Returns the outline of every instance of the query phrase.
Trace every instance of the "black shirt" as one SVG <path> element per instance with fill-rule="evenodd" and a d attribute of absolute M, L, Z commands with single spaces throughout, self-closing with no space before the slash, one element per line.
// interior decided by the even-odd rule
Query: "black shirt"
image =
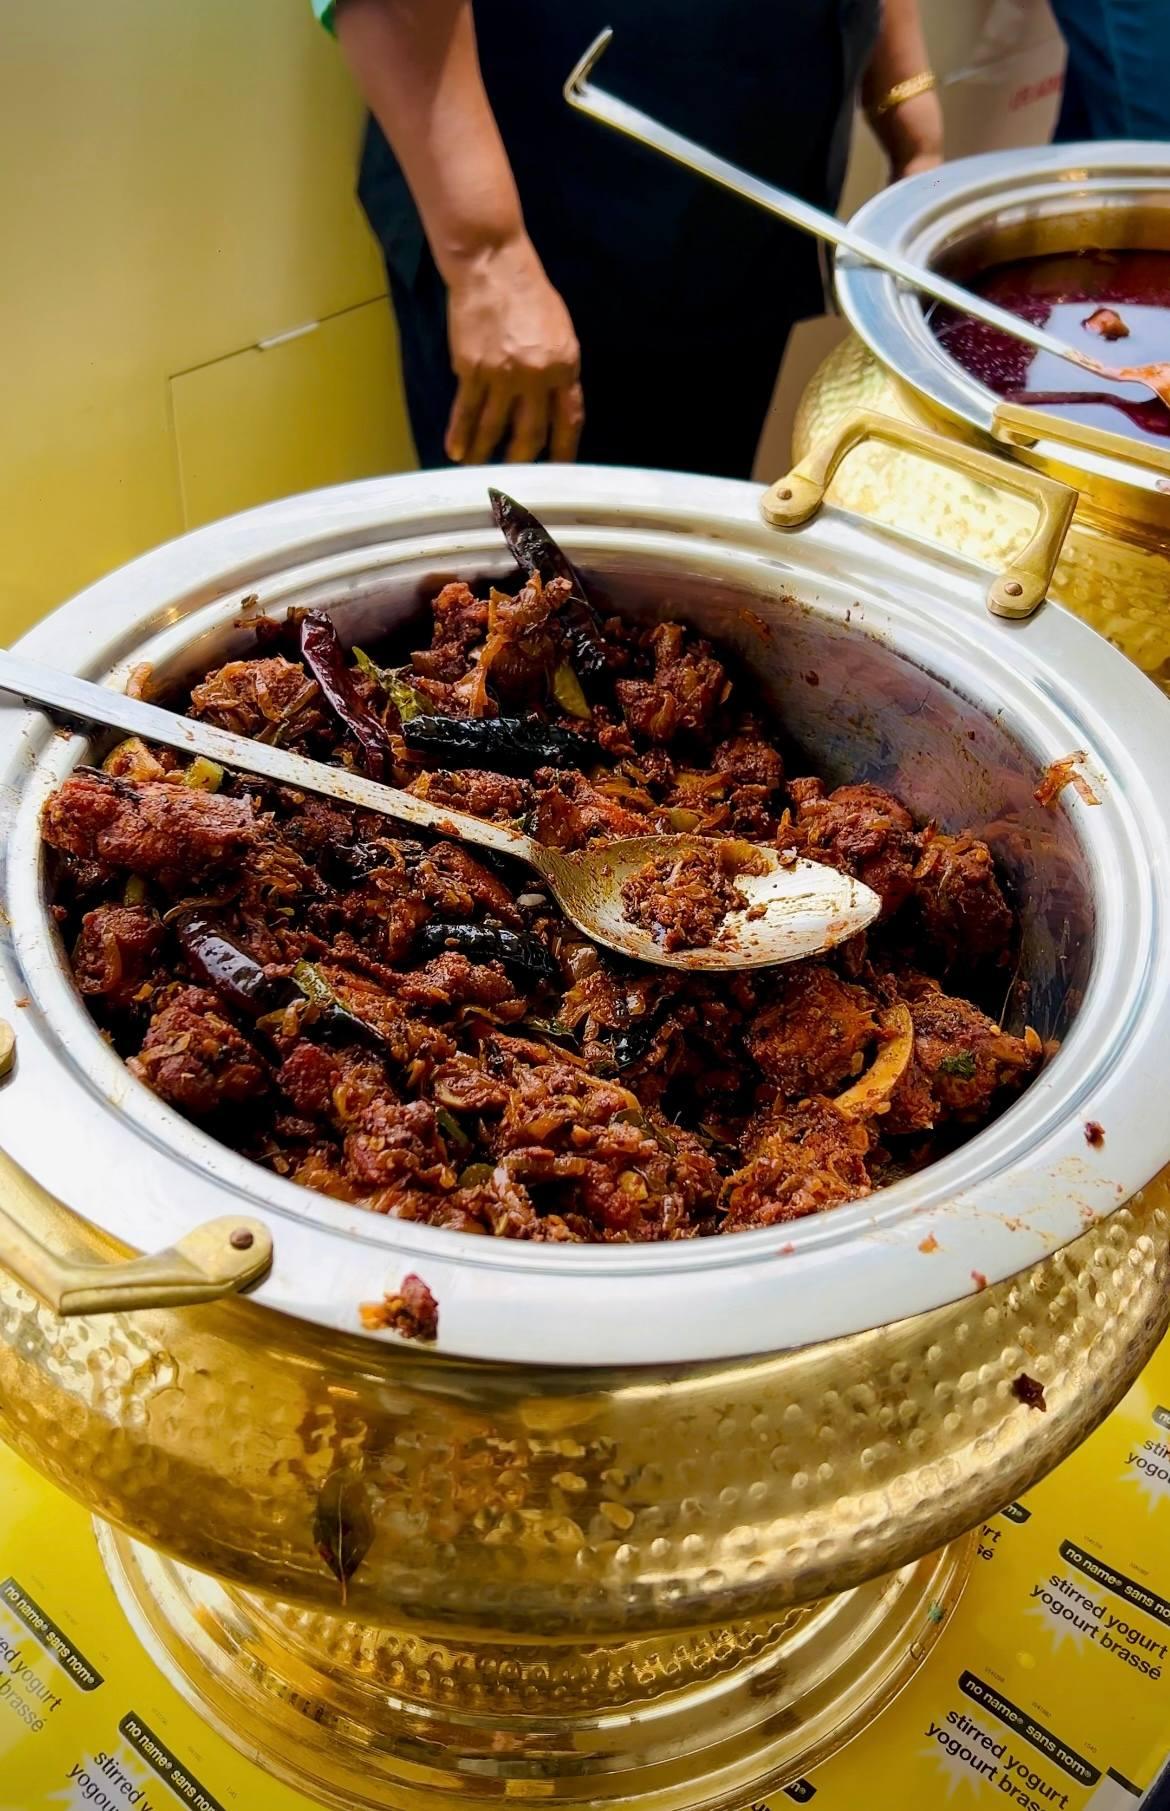
<path fill-rule="evenodd" d="M 881 0 L 475 0 L 474 13 L 484 82 L 517 180 L 528 230 L 555 283 L 564 288 L 576 271 L 625 283 L 673 279 L 668 303 L 675 315 L 701 315 L 718 306 L 729 283 L 743 283 L 763 263 L 775 274 L 785 244 L 800 267 L 801 303 L 811 301 L 809 243 L 752 207 L 568 107 L 561 92 L 566 76 L 598 31 L 611 24 L 615 37 L 597 69 L 597 83 L 746 169 L 823 206 L 834 207 L 844 172 L 852 98 L 877 28 Z M 385 248 L 408 281 L 424 241 L 418 216 L 392 153 L 375 125 L 363 161 L 361 197 Z M 735 255 L 739 274 L 721 267 L 725 254 Z"/>
<path fill-rule="evenodd" d="M 844 171 L 855 90 L 876 33 L 882 0 L 475 0 L 474 11 L 484 81 L 516 178 L 529 234 L 555 287 L 568 305 L 581 345 L 586 414 L 583 459 L 747 475 L 789 327 L 823 306 L 818 251 L 812 239 L 566 105 L 563 81 L 599 31 L 610 24 L 615 35 L 596 72 L 597 84 L 744 168 L 823 207 L 835 207 Z M 363 157 L 359 195 L 383 247 L 396 312 L 412 428 L 423 465 L 443 462 L 443 433 L 454 390 L 446 343 L 445 296 L 404 178 L 378 126 L 370 122 Z"/>

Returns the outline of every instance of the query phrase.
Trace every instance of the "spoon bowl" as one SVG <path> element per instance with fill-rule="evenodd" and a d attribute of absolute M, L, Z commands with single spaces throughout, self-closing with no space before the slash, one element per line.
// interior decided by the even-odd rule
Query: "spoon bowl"
<path fill-rule="evenodd" d="M 651 930 L 625 917 L 621 887 L 648 865 L 711 847 L 711 840 L 684 833 L 633 837 L 599 844 L 573 856 L 542 848 L 538 864 L 566 915 L 586 934 L 624 956 L 640 962 L 707 971 L 774 966 L 814 956 L 854 936 L 877 917 L 882 901 L 871 889 L 846 874 L 764 845 L 749 845 L 761 872 L 737 872 L 734 883 L 748 904 L 727 912 L 709 945 L 676 950 L 665 949 Z"/>

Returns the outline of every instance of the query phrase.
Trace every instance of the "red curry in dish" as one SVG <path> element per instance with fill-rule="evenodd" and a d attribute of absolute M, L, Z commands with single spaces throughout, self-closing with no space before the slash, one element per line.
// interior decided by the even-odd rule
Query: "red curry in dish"
<path fill-rule="evenodd" d="M 1043 256 L 993 267 L 969 282 L 971 290 L 1101 361 L 1122 366 L 1155 364 L 1170 360 L 1170 251 L 1091 251 Z M 1170 435 L 1170 412 L 1142 386 L 1102 378 L 1050 353 L 1040 351 L 940 304 L 930 310 L 931 329 L 948 353 L 966 370 L 1000 397 L 1117 433 L 1164 446 Z"/>

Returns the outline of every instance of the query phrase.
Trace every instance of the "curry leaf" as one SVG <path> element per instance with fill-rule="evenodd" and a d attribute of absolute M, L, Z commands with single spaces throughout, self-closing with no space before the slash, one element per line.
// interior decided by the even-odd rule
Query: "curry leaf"
<path fill-rule="evenodd" d="M 332 1472 L 326 1479 L 319 1494 L 313 1522 L 313 1537 L 318 1553 L 340 1583 L 342 1605 L 347 1601 L 348 1585 L 371 1546 L 375 1531 L 370 1506 L 370 1491 L 362 1476 L 353 1470 L 343 1469 Z"/>
<path fill-rule="evenodd" d="M 403 678 L 404 668 L 381 668 L 361 649 L 355 647 L 352 651 L 356 665 L 365 676 L 378 685 L 396 708 L 401 722 L 407 722 L 422 714 L 426 714 L 430 708 L 426 700 Z"/>

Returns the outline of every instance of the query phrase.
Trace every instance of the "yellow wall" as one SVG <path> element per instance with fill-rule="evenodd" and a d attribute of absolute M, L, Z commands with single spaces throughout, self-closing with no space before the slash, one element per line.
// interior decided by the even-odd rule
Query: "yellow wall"
<path fill-rule="evenodd" d="M 202 520 L 278 494 L 412 464 L 384 274 L 352 192 L 362 115 L 334 46 L 311 18 L 307 0 L 0 0 L 0 637 L 6 640 L 99 573 Z"/>

